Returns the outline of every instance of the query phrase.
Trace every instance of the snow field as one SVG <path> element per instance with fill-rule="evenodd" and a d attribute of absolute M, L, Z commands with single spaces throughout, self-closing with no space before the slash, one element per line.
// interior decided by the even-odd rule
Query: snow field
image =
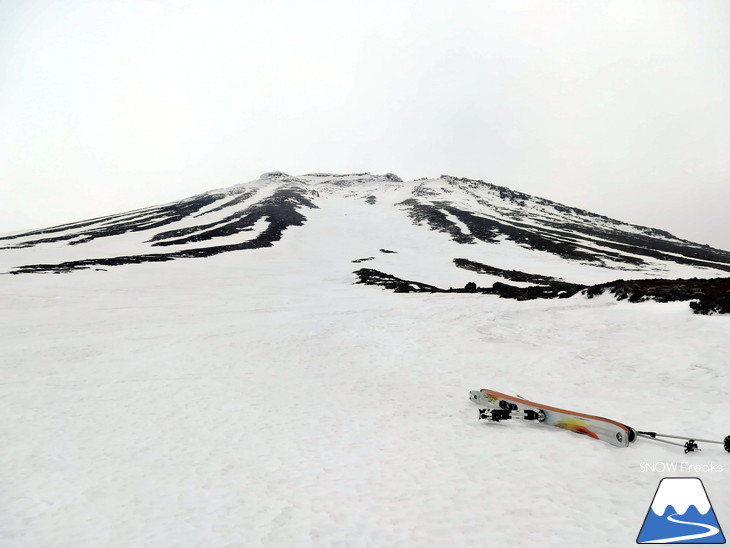
<path fill-rule="evenodd" d="M 624 450 L 564 431 L 518 422 L 494 424 L 477 421 L 477 407 L 468 400 L 468 390 L 488 387 L 553 405 L 609 417 L 642 429 L 720 439 L 729 433 L 726 419 L 729 318 L 693 316 L 686 304 L 617 303 L 609 298 L 517 302 L 481 295 L 396 294 L 355 284 L 353 259 L 376 255 L 377 268 L 407 278 L 410 270 L 427 274 L 426 282 L 456 286 L 453 267 L 444 257 L 447 235 L 419 230 L 386 209 L 346 206 L 342 200 L 338 215 L 311 212 L 307 234 L 292 227 L 275 247 L 207 258 L 54 275 L 1 276 L 0 284 L 0 415 L 11 419 L 0 422 L 0 547 L 171 546 L 414 546 L 612 547 L 633 545 L 662 473 L 641 472 L 642 461 L 724 463 L 725 472 L 701 474 L 721 524 L 730 520 L 729 455 L 713 445 L 696 454 L 642 440 Z M 374 215 L 372 223 L 350 222 L 354 216 Z M 391 247 L 399 254 L 381 254 L 381 247 Z"/>

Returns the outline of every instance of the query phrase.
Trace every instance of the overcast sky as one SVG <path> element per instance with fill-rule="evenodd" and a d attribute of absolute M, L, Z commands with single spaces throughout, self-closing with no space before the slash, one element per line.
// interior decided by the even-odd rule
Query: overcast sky
<path fill-rule="evenodd" d="M 171 201 L 210 189 L 252 180 L 265 171 L 393 172 L 406 179 L 444 174 L 477 178 L 635 223 L 664 229 L 685 238 L 730 250 L 730 4 L 727 0 L 589 1 L 414 1 L 102 0 L 96 1 L 0 0 L 0 232 L 47 226 Z"/>

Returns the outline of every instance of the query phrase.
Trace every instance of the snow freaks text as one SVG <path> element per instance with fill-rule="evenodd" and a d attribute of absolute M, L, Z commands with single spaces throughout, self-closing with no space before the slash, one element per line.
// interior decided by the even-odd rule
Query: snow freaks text
<path fill-rule="evenodd" d="M 680 462 L 665 462 L 661 461 L 657 462 L 644 461 L 640 463 L 640 473 L 673 473 L 689 474 L 712 473 L 724 473 L 724 465 L 711 462 L 708 464 L 702 464 L 692 463 L 684 461 Z"/>

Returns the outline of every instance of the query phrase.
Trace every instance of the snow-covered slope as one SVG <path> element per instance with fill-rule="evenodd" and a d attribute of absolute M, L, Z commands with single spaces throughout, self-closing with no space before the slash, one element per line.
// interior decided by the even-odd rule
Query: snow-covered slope
<path fill-rule="evenodd" d="M 454 257 L 585 281 L 626 277 L 626 263 L 606 258 L 610 247 L 601 247 L 601 261 L 566 257 L 548 249 L 536 250 L 506 233 L 492 242 L 476 237 L 477 200 L 512 208 L 495 193 L 475 197 L 447 179 L 402 183 L 392 176 L 276 175 L 178 203 L 3 240 L 6 271 L 33 264 L 68 265 L 70 275 L 0 275 L 0 439 L 0 547 L 175 546 L 395 546 L 628 547 L 634 544 L 660 479 L 670 472 L 645 463 L 676 465 L 675 475 L 701 476 L 720 523 L 730 520 L 730 492 L 725 488 L 730 458 L 720 447 L 700 444 L 704 452 L 685 455 L 682 449 L 642 439 L 622 449 L 566 431 L 525 423 L 479 422 L 468 391 L 486 387 L 558 406 L 609 417 L 640 429 L 718 439 L 727 435 L 729 316 L 694 316 L 685 303 L 626 303 L 608 297 L 518 301 L 473 294 L 402 294 L 354 284 L 358 258 L 387 272 L 449 286 L 473 279 L 476 273 L 455 267 Z M 632 252 L 646 262 L 640 275 L 723 272 Z M 445 231 L 428 217 L 417 220 L 410 200 L 442 211 L 453 224 Z M 421 193 L 431 185 L 453 188 L 449 209 Z M 529 223 L 544 225 L 555 213 L 536 199 L 525 203 L 545 213 L 530 215 Z M 619 230 L 685 246 L 681 241 L 637 227 Z M 479 215 L 517 224 L 512 214 L 479 206 Z M 570 236 L 586 242 L 598 236 L 573 228 Z M 99 260 L 141 256 L 130 265 Z M 183 252 L 160 263 L 147 255 Z M 216 247 L 243 246 L 224 253 Z"/>
<path fill-rule="evenodd" d="M 406 182 L 392 174 L 311 174 L 295 177 L 273 171 L 250 183 L 212 191 L 173 203 L 47 229 L 0 237 L 0 268 L 13 272 L 58 272 L 87 268 L 103 268 L 123 264 L 206 257 L 227 252 L 252 250 L 277 244 L 287 230 L 309 231 L 309 220 L 322 216 L 338 218 L 336 230 L 342 236 L 350 235 L 352 252 L 344 261 L 371 261 L 368 268 L 386 268 L 396 276 L 414 276 L 423 282 L 435 283 L 432 266 L 438 263 L 443 275 L 437 281 L 456 284 L 474 275 L 461 273 L 453 262 L 457 257 L 499 268 L 524 270 L 550 276 L 565 277 L 576 283 L 600 283 L 623 277 L 637 278 L 716 277 L 730 272 L 730 253 L 679 239 L 663 231 L 635 226 L 479 181 L 445 176 Z M 378 234 L 374 249 L 359 245 L 361 232 Z M 401 217 L 421 230 L 406 231 Z M 427 234 L 430 229 L 441 237 Z"/>

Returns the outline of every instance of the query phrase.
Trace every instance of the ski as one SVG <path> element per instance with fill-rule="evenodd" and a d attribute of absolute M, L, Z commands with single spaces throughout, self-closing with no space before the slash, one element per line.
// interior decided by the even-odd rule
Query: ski
<path fill-rule="evenodd" d="M 518 396 L 512 396 L 488 389 L 470 391 L 470 399 L 474 402 L 488 407 L 479 409 L 479 419 L 497 422 L 513 419 L 536 422 L 561 428 L 597 439 L 618 447 L 627 447 L 632 442 L 640 438 L 684 448 L 685 453 L 700 451 L 697 442 L 723 445 L 724 450 L 730 453 L 730 434 L 721 441 L 717 440 L 700 439 L 696 437 L 680 436 L 637 430 L 622 423 L 606 418 L 553 407 L 534 402 Z M 685 444 L 669 441 L 670 440 L 685 440 Z"/>
<path fill-rule="evenodd" d="M 516 418 L 561 428 L 597 439 L 618 447 L 627 447 L 636 437 L 635 430 L 621 423 L 601 417 L 576 412 L 545 405 L 487 389 L 470 391 L 470 399 L 476 403 L 483 404 L 495 409 L 488 409 L 480 410 L 480 419 L 498 421 Z"/>

